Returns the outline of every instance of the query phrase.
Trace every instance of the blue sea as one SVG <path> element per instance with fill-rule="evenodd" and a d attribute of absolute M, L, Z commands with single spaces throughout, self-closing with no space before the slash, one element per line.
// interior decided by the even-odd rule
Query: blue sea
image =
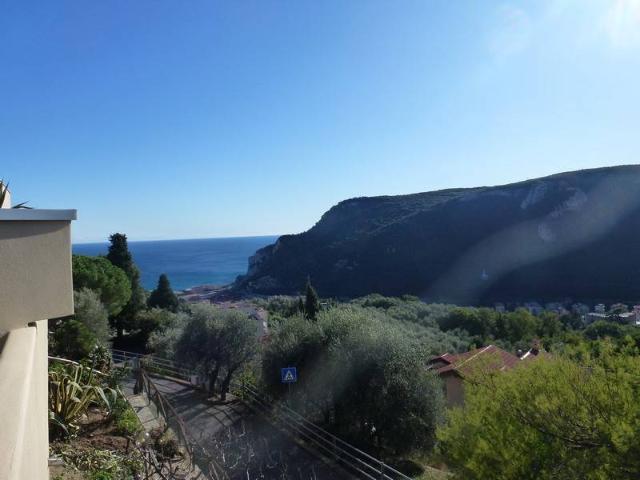
<path fill-rule="evenodd" d="M 237 276 L 246 273 L 248 265 L 248 258 L 259 249 L 276 241 L 278 236 L 222 238 L 152 241 L 129 241 L 129 248 L 136 263 L 141 272 L 141 281 L 145 289 L 152 289 L 156 287 L 159 274 L 166 273 L 174 290 L 181 290 L 202 284 L 224 285 L 233 282 Z M 74 244 L 72 248 L 74 254 L 89 255 L 106 255 L 109 243 L 87 243 L 85 244 Z"/>

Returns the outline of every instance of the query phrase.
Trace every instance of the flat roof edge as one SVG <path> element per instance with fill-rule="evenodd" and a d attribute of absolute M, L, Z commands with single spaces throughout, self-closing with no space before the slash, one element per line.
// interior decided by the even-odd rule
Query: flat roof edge
<path fill-rule="evenodd" d="M 0 211 L 0 221 L 71 221 L 77 219 L 77 210 L 73 209 L 58 210 L 56 209 L 18 209 L 2 208 Z"/>

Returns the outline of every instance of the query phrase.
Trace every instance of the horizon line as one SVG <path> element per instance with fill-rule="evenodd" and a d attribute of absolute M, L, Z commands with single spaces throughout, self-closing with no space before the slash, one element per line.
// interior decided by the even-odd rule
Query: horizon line
<path fill-rule="evenodd" d="M 161 242 L 176 241 L 205 240 L 213 240 L 218 239 L 222 240 L 227 239 L 253 238 L 270 237 L 279 237 L 283 234 L 262 234 L 260 235 L 235 235 L 219 237 L 204 237 L 182 238 L 168 238 L 158 239 L 136 240 L 127 239 L 129 243 Z M 80 245 L 103 244 L 109 244 L 109 239 L 99 241 L 71 241 L 72 245 Z"/>

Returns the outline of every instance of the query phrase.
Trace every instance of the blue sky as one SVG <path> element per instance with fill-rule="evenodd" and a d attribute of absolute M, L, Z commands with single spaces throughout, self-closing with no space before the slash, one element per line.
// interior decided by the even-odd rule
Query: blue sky
<path fill-rule="evenodd" d="M 568 170 L 640 162 L 640 0 L 540 0 L 528 2 L 452 1 L 220 1 L 208 0 L 4 1 L 0 15 L 0 176 L 12 182 L 15 201 L 29 200 L 34 207 L 79 209 L 79 219 L 74 225 L 75 241 L 104 240 L 111 232 L 124 231 L 133 240 L 294 233 L 308 229 L 331 205 L 353 196 L 409 193 L 451 187 L 500 184 Z"/>

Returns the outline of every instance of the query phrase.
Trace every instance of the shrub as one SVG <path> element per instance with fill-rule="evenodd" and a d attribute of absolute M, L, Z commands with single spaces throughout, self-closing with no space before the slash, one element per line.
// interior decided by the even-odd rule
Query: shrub
<path fill-rule="evenodd" d="M 102 470 L 98 470 L 98 471 L 93 472 L 90 477 L 91 480 L 113 480 L 114 476 L 110 472 Z"/>
<path fill-rule="evenodd" d="M 74 305 L 75 313 L 74 318 L 78 321 L 82 322 L 93 335 L 99 343 L 107 345 L 112 335 L 109 323 L 107 310 L 100 300 L 98 293 L 87 288 L 82 289 L 74 292 Z"/>
<path fill-rule="evenodd" d="M 163 457 L 171 459 L 181 455 L 178 443 L 173 433 L 169 430 L 164 430 L 161 428 L 156 428 L 150 432 L 150 437 L 154 440 L 153 446 L 156 452 Z"/>
<path fill-rule="evenodd" d="M 171 311 L 158 308 L 152 308 L 152 309 L 139 312 L 136 317 L 136 322 L 139 332 L 140 344 L 146 346 L 149 342 L 149 338 L 153 333 L 157 333 L 157 335 L 162 336 L 165 331 L 178 323 L 182 316 L 181 314 L 172 313 Z"/>
<path fill-rule="evenodd" d="M 124 436 L 133 437 L 140 431 L 142 427 L 140 422 L 137 416 L 133 410 L 127 405 L 127 407 L 124 411 L 119 414 L 119 416 L 116 420 L 116 426 L 117 432 Z"/>
<path fill-rule="evenodd" d="M 49 370 L 49 414 L 52 437 L 57 437 L 74 435 L 78 431 L 79 427 L 77 423 L 81 416 L 86 413 L 88 407 L 94 403 L 109 408 L 111 403 L 108 397 L 115 398 L 116 394 L 115 390 L 101 387 L 96 380 L 92 370 L 81 365 L 71 365 L 69 366 L 57 366 Z"/>
<path fill-rule="evenodd" d="M 87 358 L 87 364 L 93 368 L 102 372 L 106 374 L 110 373 L 111 369 L 111 352 L 105 345 L 97 344 Z"/>
<path fill-rule="evenodd" d="M 71 319 L 63 321 L 56 329 L 53 335 L 53 342 L 52 349 L 56 355 L 75 360 L 79 360 L 89 356 L 96 344 L 96 338 L 88 328 L 82 323 L 76 320 Z"/>

